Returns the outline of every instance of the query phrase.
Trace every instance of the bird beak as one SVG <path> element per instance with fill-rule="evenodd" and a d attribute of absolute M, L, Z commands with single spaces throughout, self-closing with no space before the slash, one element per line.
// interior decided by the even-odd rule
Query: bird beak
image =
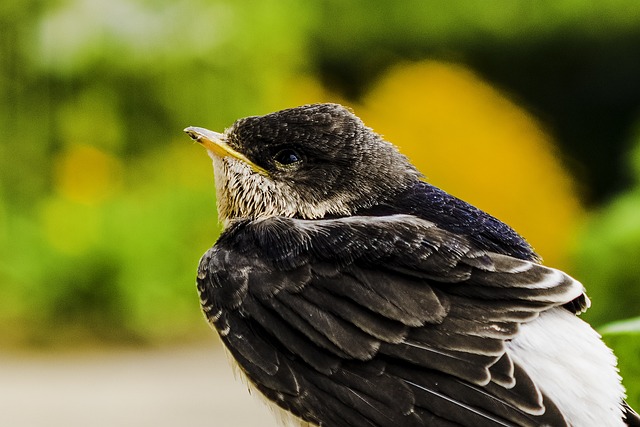
<path fill-rule="evenodd" d="M 231 157 L 241 161 L 249 165 L 254 171 L 268 177 L 268 172 L 263 168 L 254 163 L 241 153 L 235 150 L 224 142 L 224 136 L 223 134 L 199 127 L 187 127 L 184 130 L 191 138 L 199 143 L 211 153 L 221 158 L 227 157 Z"/>

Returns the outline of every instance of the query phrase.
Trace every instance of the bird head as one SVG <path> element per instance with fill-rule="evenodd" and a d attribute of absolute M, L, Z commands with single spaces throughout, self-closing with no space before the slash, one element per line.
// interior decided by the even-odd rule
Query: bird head
<path fill-rule="evenodd" d="M 359 209 L 379 203 L 405 189 L 420 177 L 419 171 L 396 148 L 369 128 L 349 110 L 339 104 L 312 104 L 284 110 L 261 116 L 255 116 L 239 119 L 222 134 L 198 127 L 185 128 L 187 134 L 206 148 L 213 160 L 215 176 L 219 217 L 225 224 L 234 219 L 280 216 L 314 219 L 334 215 L 350 215 Z"/>

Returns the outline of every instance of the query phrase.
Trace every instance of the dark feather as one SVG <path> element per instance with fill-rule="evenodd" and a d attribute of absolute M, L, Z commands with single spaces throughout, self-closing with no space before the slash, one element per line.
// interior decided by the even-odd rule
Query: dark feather
<path fill-rule="evenodd" d="M 387 406 L 389 411 L 398 411 L 403 415 L 409 415 L 413 408 L 415 402 L 413 393 L 405 383 L 396 377 L 388 373 L 386 367 L 386 363 L 378 364 L 385 369 L 373 370 L 367 364 L 351 362 L 345 365 L 344 368 L 337 372 L 335 376 L 335 380 L 376 400 Z"/>
<path fill-rule="evenodd" d="M 447 330 L 437 326 L 426 326 L 422 328 L 412 329 L 407 340 L 413 342 L 438 348 L 445 350 L 450 350 L 492 356 L 498 356 L 503 354 L 505 350 L 504 341 L 500 338 L 491 338 L 486 336 L 473 335 L 464 330 Z"/>
<path fill-rule="evenodd" d="M 274 298 L 263 302 L 267 306 L 280 316 L 294 328 L 304 335 L 314 344 L 324 349 L 329 351 L 339 357 L 346 359 L 351 359 L 352 357 L 347 353 L 343 351 L 323 334 L 310 324 L 308 320 L 302 317 L 289 307 L 278 300 Z"/>
<path fill-rule="evenodd" d="M 317 282 L 318 288 L 348 299 L 365 307 L 371 311 L 379 314 L 388 319 L 410 326 L 419 326 L 424 323 L 421 318 L 413 313 L 409 313 L 401 307 L 385 297 L 375 290 L 353 277 L 347 274 L 334 277 L 329 277 Z"/>
<path fill-rule="evenodd" d="M 362 268 L 351 268 L 344 273 L 354 277 L 367 289 L 377 294 L 384 300 L 394 305 L 397 310 L 403 313 L 404 323 L 409 326 L 421 326 L 427 323 L 440 323 L 446 315 L 448 308 L 448 302 L 444 298 L 440 299 L 429 285 L 423 281 L 392 273 L 381 274 L 379 272 Z"/>
<path fill-rule="evenodd" d="M 514 387 L 516 383 L 515 375 L 515 367 L 511 358 L 505 353 L 489 369 L 491 377 L 491 381 L 503 388 L 510 389 Z"/>
<path fill-rule="evenodd" d="M 265 307 L 253 297 L 247 297 L 243 306 L 243 310 L 263 328 L 268 333 L 272 335 L 274 339 L 291 352 L 298 356 L 316 370 L 326 375 L 336 372 L 341 362 L 339 358 L 331 353 L 320 348 L 312 342 L 311 342 L 300 332 L 296 330 L 280 316 L 271 310 Z"/>
<path fill-rule="evenodd" d="M 343 298 L 340 298 L 330 293 L 321 291 L 314 287 L 308 287 L 300 294 L 305 298 L 317 306 L 322 307 L 334 314 L 351 323 L 359 328 L 363 331 L 380 340 L 392 343 L 399 343 L 405 338 L 409 330 L 407 326 L 399 322 L 379 316 L 378 314 L 362 306 Z"/>
<path fill-rule="evenodd" d="M 342 353 L 347 355 L 351 358 L 355 358 L 361 360 L 369 360 L 376 354 L 380 346 L 380 342 L 371 336 L 350 323 L 334 315 L 330 311 L 319 307 L 309 302 L 297 295 L 293 295 L 285 292 L 281 292 L 275 297 L 294 312 L 309 325 L 328 340 L 340 349 Z"/>
<path fill-rule="evenodd" d="M 383 343 L 380 350 L 382 354 L 410 362 L 421 367 L 437 370 L 457 377 L 479 385 L 486 385 L 491 379 L 488 368 L 496 362 L 497 358 L 473 353 L 467 353 L 448 350 L 443 350 L 433 346 L 408 341 L 400 345 L 392 345 Z"/>
<path fill-rule="evenodd" d="M 624 418 L 625 423 L 630 427 L 640 427 L 640 416 L 626 403 L 628 402 L 623 402 Z"/>
<path fill-rule="evenodd" d="M 522 407 L 520 402 L 496 396 L 486 389 L 458 380 L 453 381 L 440 373 L 431 371 L 422 371 L 417 373 L 409 370 L 397 369 L 398 377 L 404 378 L 411 377 L 410 381 L 415 388 L 421 392 L 417 394 L 417 404 L 428 409 L 437 408 L 444 405 L 457 415 L 449 414 L 445 411 L 442 415 L 448 416 L 450 420 L 459 422 L 460 419 L 469 416 L 481 425 L 487 425 L 494 426 L 499 425 L 538 426 L 547 424 L 557 426 L 567 425 L 564 419 L 551 402 L 546 401 L 544 408 L 549 408 L 545 411 L 542 406 L 542 396 L 538 394 L 541 406 L 537 407 L 535 413 Z M 477 425 L 467 423 L 466 425 Z"/>
<path fill-rule="evenodd" d="M 363 419 L 367 419 L 371 424 L 376 426 L 385 425 L 422 426 L 421 420 L 411 410 L 413 406 L 413 396 L 408 387 L 403 387 L 399 380 L 391 378 L 385 375 L 376 377 L 365 378 L 353 372 L 342 371 L 332 377 L 328 377 L 315 374 L 310 374 L 308 378 L 318 388 L 335 397 L 346 406 L 355 409 Z"/>
<path fill-rule="evenodd" d="M 268 344 L 258 335 L 249 331 L 240 319 L 232 315 L 229 322 L 231 330 L 227 335 L 220 335 L 223 341 L 238 363 L 250 376 L 253 381 L 280 393 L 285 393 L 291 395 L 296 395 L 300 393 L 300 386 L 296 375 L 287 363 L 283 363 L 277 350 Z"/>

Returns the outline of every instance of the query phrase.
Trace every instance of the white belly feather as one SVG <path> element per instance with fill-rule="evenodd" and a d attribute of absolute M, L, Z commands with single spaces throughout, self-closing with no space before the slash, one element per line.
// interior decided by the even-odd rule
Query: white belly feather
<path fill-rule="evenodd" d="M 513 358 L 529 375 L 545 394 L 551 398 L 565 415 L 573 427 L 623 427 L 621 404 L 625 393 L 616 367 L 617 361 L 611 350 L 604 345 L 598 333 L 582 320 L 563 308 L 557 308 L 543 313 L 536 320 L 521 326 L 521 334 L 508 345 L 508 352 Z"/>

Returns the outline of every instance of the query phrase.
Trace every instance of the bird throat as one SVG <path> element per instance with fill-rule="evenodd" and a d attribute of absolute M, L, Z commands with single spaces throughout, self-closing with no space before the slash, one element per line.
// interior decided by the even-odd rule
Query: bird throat
<path fill-rule="evenodd" d="M 233 220 L 244 219 L 255 219 L 273 216 L 294 217 L 305 219 L 319 219 L 330 215 L 335 216 L 345 216 L 353 214 L 352 208 L 353 200 L 348 200 L 341 196 L 336 196 L 320 201 L 314 201 L 304 200 L 298 191 L 286 182 L 277 182 L 254 171 L 246 164 L 238 160 L 227 157 L 221 158 L 214 155 L 213 160 L 218 216 L 225 229 Z"/>

